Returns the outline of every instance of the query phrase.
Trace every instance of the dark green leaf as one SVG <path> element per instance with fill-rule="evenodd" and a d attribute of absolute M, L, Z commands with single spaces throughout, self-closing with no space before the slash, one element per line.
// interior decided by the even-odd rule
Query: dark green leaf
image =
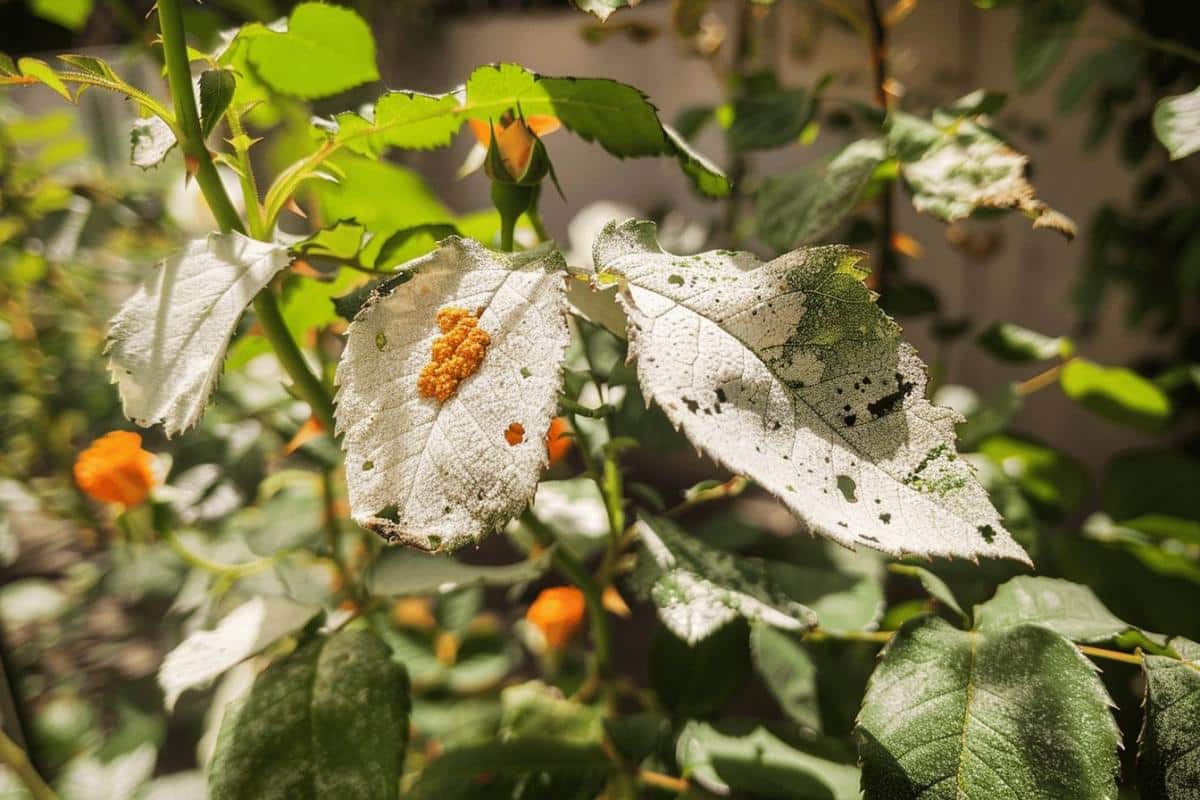
<path fill-rule="evenodd" d="M 681 137 L 688 141 L 694 140 L 704 128 L 715 119 L 715 109 L 711 106 L 690 106 L 680 111 L 673 120 L 673 126 Z"/>
<path fill-rule="evenodd" d="M 977 340 L 978 344 L 996 358 L 1010 363 L 1029 364 L 1056 358 L 1069 358 L 1074 350 L 1072 342 L 1067 337 L 1050 337 L 1027 328 L 1012 323 L 998 322 L 990 326 L 980 334 Z"/>
<path fill-rule="evenodd" d="M 821 731 L 821 723 L 816 681 L 817 676 L 816 667 L 797 636 L 757 622 L 751 629 L 751 651 L 756 669 L 786 715 L 800 725 L 815 731 Z"/>
<path fill-rule="evenodd" d="M 1024 623 L 1037 624 L 1046 627 L 1075 642 L 1082 643 L 1095 643 L 1109 641 L 1131 630 L 1132 626 L 1113 615 L 1089 587 L 1059 579 L 1020 575 L 1001 586 L 992 599 L 975 608 L 976 628 L 983 633 L 996 633 Z"/>
<path fill-rule="evenodd" d="M 1075 359 L 1066 365 L 1060 375 L 1060 385 L 1066 395 L 1084 407 L 1115 422 L 1150 432 L 1159 432 L 1167 426 L 1172 412 L 1172 404 L 1165 392 L 1152 382 L 1132 371 L 1121 367 L 1107 367 L 1082 359 Z"/>
<path fill-rule="evenodd" d="M 373 800 L 397 798 L 408 728 L 409 692 L 405 670 L 392 660 L 385 645 L 371 633 L 359 630 L 341 632 L 314 640 L 272 664 L 256 680 L 248 695 L 225 714 L 210 770 L 209 789 L 211 800 L 298 800 L 334 797 Z"/>
<path fill-rule="evenodd" d="M 713 634 L 693 645 L 675 635 L 665 626 L 656 626 L 651 644 L 649 667 L 652 684 L 664 706 L 678 716 L 706 717 L 721 709 L 732 697 L 742 690 L 750 672 L 750 664 L 747 626 L 740 619 L 723 626 Z"/>
<path fill-rule="evenodd" d="M 1115 520 L 1122 521 L 1148 514 L 1163 514 L 1190 520 L 1200 519 L 1200 492 L 1195 491 L 1200 484 L 1200 460 L 1182 450 L 1162 449 L 1144 449 L 1124 452 L 1115 457 L 1105 468 L 1102 490 L 1104 510 Z"/>
<path fill-rule="evenodd" d="M 548 553 L 540 557 L 502 566 L 487 566 L 467 564 L 447 555 L 432 555 L 409 549 L 393 548 L 384 552 L 375 565 L 370 575 L 369 585 L 373 595 L 415 595 L 449 592 L 465 586 L 505 586 L 534 580 L 544 572 L 549 562 Z"/>
<path fill-rule="evenodd" d="M 199 80 L 199 96 L 202 133 L 206 137 L 215 129 L 232 100 L 236 86 L 236 78 L 232 70 L 220 69 L 216 70 L 207 70 L 201 73 Z"/>
<path fill-rule="evenodd" d="M 1200 645 L 1185 639 L 1172 639 L 1171 644 L 1183 659 L 1179 660 L 1162 656 L 1145 655 L 1143 664 L 1146 686 L 1144 706 L 1144 723 L 1139 741 L 1138 778 L 1143 798 L 1194 799 L 1200 786 L 1200 719 Z"/>
<path fill-rule="evenodd" d="M 1087 473 L 1083 466 L 1068 454 L 1030 440 L 1006 435 L 995 435 L 981 441 L 979 451 L 1006 472 L 1030 498 L 1039 504 L 1062 513 L 1070 512 L 1082 503 L 1087 491 Z"/>
<path fill-rule="evenodd" d="M 506 784 L 514 778 L 534 776 L 544 798 L 574 798 L 580 795 L 577 787 L 573 793 L 567 794 L 562 784 L 578 787 L 580 782 L 596 784 L 595 791 L 583 797 L 594 797 L 612 765 L 601 746 L 564 743 L 548 737 L 514 739 L 502 742 L 496 741 L 450 750 L 426 764 L 413 788 L 405 796 L 406 800 L 454 800 L 458 798 L 513 797 L 511 793 L 493 792 L 491 788 Z"/>
<path fill-rule="evenodd" d="M 368 24 L 352 10 L 322 3 L 308 2 L 296 6 L 290 15 L 286 33 L 265 29 L 249 40 L 248 57 L 258 76 L 273 89 L 287 95 L 308 99 L 329 96 L 379 78 L 375 57 L 375 42 Z"/>
<path fill-rule="evenodd" d="M 755 222 L 757 235 L 775 249 L 781 251 L 821 239 L 858 203 L 873 173 L 886 157 L 882 140 L 860 140 L 849 145 L 831 159 L 822 171 L 809 168 L 766 178 L 756 193 Z"/>
<path fill-rule="evenodd" d="M 907 575 L 917 579 L 928 594 L 944 606 L 957 614 L 960 619 L 967 621 L 968 617 L 951 589 L 942 578 L 930 571 L 919 566 L 903 564 L 891 565 L 890 569 L 898 574 Z"/>
<path fill-rule="evenodd" d="M 375 259 L 374 268 L 381 269 L 407 259 L 409 254 L 406 245 L 415 237 L 426 235 L 430 237 L 436 242 L 452 235 L 462 236 L 456 225 L 445 223 L 427 223 L 400 229 L 384 240 Z"/>
<path fill-rule="evenodd" d="M 1061 59 L 1088 5 L 1087 0 L 1033 0 L 1022 5 L 1020 20 L 1014 41 L 1013 57 L 1018 85 L 1022 91 L 1028 91 L 1040 84 Z"/>
<path fill-rule="evenodd" d="M 768 91 L 748 93 L 735 101 L 733 105 L 733 119 L 726 133 L 731 148 L 738 152 L 772 149 L 795 143 L 816 112 L 816 101 L 813 94 L 804 89 L 777 89 Z"/>
<path fill-rule="evenodd" d="M 1090 663 L 1066 639 L 1042 627 L 1027 625 L 992 634 L 959 631 L 934 616 L 908 622 L 887 646 L 866 694 L 857 729 L 866 800 L 955 800 L 967 796 L 1000 800 L 1110 800 L 1116 792 L 1118 729 L 1109 711 L 1109 700 Z"/>
<path fill-rule="evenodd" d="M 791 800 L 856 800 L 859 796 L 859 771 L 856 767 L 817 757 L 791 747 L 761 727 L 744 736 L 727 735 L 707 724 L 690 721 L 678 737 L 676 757 L 686 775 L 707 789 L 721 795 L 729 795 L 731 790 L 757 797 Z"/>

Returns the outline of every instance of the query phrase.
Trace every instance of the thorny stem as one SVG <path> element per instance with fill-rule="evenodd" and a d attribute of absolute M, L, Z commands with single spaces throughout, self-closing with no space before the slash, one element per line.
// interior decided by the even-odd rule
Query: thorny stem
<path fill-rule="evenodd" d="M 893 248 L 894 228 L 894 182 L 889 181 L 882 187 L 878 199 L 880 222 L 879 240 L 880 262 L 874 289 L 882 295 L 891 288 L 899 265 Z M 870 51 L 876 102 L 884 114 L 888 114 L 889 106 L 887 87 L 888 75 L 888 51 L 887 28 L 879 8 L 879 0 L 867 0 L 870 23 Z"/>
<path fill-rule="evenodd" d="M 596 678 L 605 682 L 611 675 L 611 638 L 607 616 L 602 604 L 601 589 L 580 561 L 558 542 L 554 532 L 530 510 L 526 508 L 520 519 L 543 547 L 553 547 L 551 558 L 556 568 L 569 580 L 581 590 L 585 598 L 594 650 L 594 663 Z"/>
<path fill-rule="evenodd" d="M 54 791 L 42 778 L 33 766 L 26 752 L 4 733 L 0 730 L 0 763 L 8 768 L 26 788 L 34 800 L 58 800 L 58 796 Z"/>
<path fill-rule="evenodd" d="M 222 231 L 245 233 L 245 228 L 223 185 L 204 140 L 194 97 L 181 10 L 178 0 L 161 0 L 157 3 L 168 82 L 176 112 L 177 136 L 190 171 L 194 170 L 196 179 L 209 206 Z M 330 433 L 334 430 L 333 403 L 323 384 L 310 371 L 298 346 L 287 329 L 277 299 L 268 286 L 254 298 L 253 304 L 259 321 L 281 364 L 291 379 L 296 393 L 312 407 L 313 412 Z"/>

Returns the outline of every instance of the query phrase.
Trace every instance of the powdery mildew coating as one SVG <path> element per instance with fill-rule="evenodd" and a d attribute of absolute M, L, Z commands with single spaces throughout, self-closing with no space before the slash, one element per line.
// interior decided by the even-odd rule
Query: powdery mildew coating
<path fill-rule="evenodd" d="M 877 308 L 856 264 L 861 254 L 840 246 L 796 250 L 764 264 L 748 253 L 714 251 L 684 258 L 660 250 L 652 223 L 632 221 L 606 228 L 593 248 L 597 270 L 612 272 L 625 279 L 620 301 L 629 318 L 630 357 L 636 359 L 641 388 L 702 451 L 773 492 L 815 531 L 848 546 L 864 545 L 897 555 L 993 556 L 1029 560 L 1005 529 L 969 465 L 957 456 L 953 437 L 958 414 L 924 400 L 925 371 L 914 350 L 900 340 L 898 326 Z"/>
<path fill-rule="evenodd" d="M 514 423 L 524 431 L 545 431 L 556 410 L 563 358 L 569 337 L 565 314 L 564 264 L 558 252 L 542 250 L 512 256 L 493 252 L 471 240 L 449 237 L 432 253 L 401 268 L 412 279 L 380 288 L 366 303 L 349 328 L 346 350 L 338 367 L 337 424 L 343 436 L 351 513 L 356 521 L 387 539 L 429 551 L 454 550 L 502 527 L 526 506 L 547 458 L 542 438 L 530 435 L 513 444 Z M 437 318 L 448 308 L 475 310 L 477 329 L 487 335 L 489 343 L 474 372 L 463 378 L 444 401 L 423 394 L 417 385 L 442 331 Z"/>

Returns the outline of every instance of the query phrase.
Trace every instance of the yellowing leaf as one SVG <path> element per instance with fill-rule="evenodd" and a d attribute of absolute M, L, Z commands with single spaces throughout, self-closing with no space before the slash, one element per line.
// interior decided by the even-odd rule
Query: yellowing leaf
<path fill-rule="evenodd" d="M 565 316 L 564 262 L 557 251 L 538 250 L 513 256 L 491 252 L 473 240 L 449 236 L 435 252 L 400 267 L 408 282 L 380 286 L 349 327 L 347 346 L 338 370 L 337 420 L 346 452 L 349 496 L 353 519 L 388 539 L 431 551 L 456 549 L 502 527 L 529 503 L 547 456 L 543 435 L 555 413 L 568 332 Z M 474 369 L 449 385 L 428 378 L 431 364 L 446 369 L 468 349 L 472 352 L 459 365 Z M 442 328 L 449 318 L 448 311 L 466 328 Z M 435 345 L 461 348 L 434 357 Z"/>
<path fill-rule="evenodd" d="M 625 279 L 621 301 L 629 318 L 630 355 L 635 358 L 642 390 L 695 445 L 728 468 L 750 477 L 779 498 L 815 531 L 853 548 L 861 544 L 894 554 L 1007 557 L 1027 561 L 1024 551 L 1009 536 L 970 467 L 955 453 L 954 428 L 960 416 L 924 400 L 925 370 L 914 349 L 900 341 L 897 325 L 873 304 L 855 251 L 836 246 L 794 251 L 765 264 L 746 252 L 714 251 L 684 258 L 664 252 L 656 242 L 652 223 L 630 222 L 607 227 L 594 246 L 597 269 Z"/>

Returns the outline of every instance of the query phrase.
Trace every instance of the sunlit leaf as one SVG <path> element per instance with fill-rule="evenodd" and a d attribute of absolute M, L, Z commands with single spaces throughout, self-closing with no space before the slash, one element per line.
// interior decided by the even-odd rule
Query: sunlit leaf
<path fill-rule="evenodd" d="M 615 275 L 624 281 L 621 301 L 629 317 L 630 355 L 635 358 L 642 389 L 698 447 L 736 472 L 747 475 L 780 499 L 815 531 L 850 546 L 864 545 L 895 554 L 1026 557 L 1005 531 L 968 465 L 956 455 L 952 433 L 959 416 L 924 401 L 925 371 L 912 348 L 900 341 L 897 326 L 874 305 L 855 252 L 839 246 L 795 251 L 763 265 L 752 254 L 716 251 L 683 257 L 661 251 L 651 223 L 631 222 L 607 227 L 595 246 L 597 272 Z"/>
<path fill-rule="evenodd" d="M 410 595 L 448 592 L 467 586 L 504 586 L 531 581 L 540 576 L 548 565 L 548 558 L 544 557 L 526 560 L 503 566 L 489 566 L 465 564 L 449 556 L 433 555 L 397 548 L 385 552 L 374 566 L 369 580 L 372 593 L 380 595 Z"/>
<path fill-rule="evenodd" d="M 192 241 L 157 267 L 111 321 L 109 336 L 109 369 L 118 387 L 126 415 L 141 426 L 162 423 L 168 437 L 197 424 L 217 382 L 228 342 L 247 305 L 290 260 L 284 246 L 256 241 L 235 232 Z"/>
<path fill-rule="evenodd" d="M 1153 116 L 1154 130 L 1159 140 L 1167 149 L 1172 160 L 1183 158 L 1200 150 L 1200 86 L 1188 93 L 1164 98 L 1157 103 Z"/>
<path fill-rule="evenodd" d="M 328 96 L 380 78 L 375 59 L 374 37 L 367 23 L 352 10 L 322 3 L 308 2 L 296 6 L 289 17 L 286 33 L 265 29 L 249 41 L 248 57 L 258 76 L 272 88 L 284 94 L 307 99 Z"/>
<path fill-rule="evenodd" d="M 198 79 L 199 93 L 199 105 L 202 133 L 206 138 L 221 120 L 233 97 L 236 87 L 236 79 L 233 71 L 226 69 L 204 71 Z"/>
<path fill-rule="evenodd" d="M 1002 469 L 1030 498 L 1043 506 L 1065 513 L 1076 509 L 1083 501 L 1087 488 L 1087 473 L 1082 464 L 1064 452 L 1030 440 L 997 433 L 979 442 L 978 450 Z"/>
<path fill-rule="evenodd" d="M 28 4 L 31 12 L 41 18 L 62 26 L 73 31 L 80 31 L 86 24 L 93 8 L 93 0 L 29 0 Z"/>
<path fill-rule="evenodd" d="M 1012 323 L 998 322 L 992 324 L 979 335 L 977 342 L 992 355 L 1001 360 L 1012 363 L 1026 364 L 1049 360 L 1057 357 L 1066 358 L 1071 356 L 1074 349 L 1070 339 L 1063 337 L 1051 337 Z"/>
<path fill-rule="evenodd" d="M 347 457 L 350 509 L 356 521 L 386 538 L 430 551 L 453 550 L 502 527 L 528 504 L 547 458 L 544 435 L 555 413 L 567 338 L 563 261 L 557 251 L 540 250 L 513 256 L 491 252 L 474 241 L 450 236 L 435 252 L 404 266 L 411 279 L 399 286 L 382 285 L 353 321 L 338 372 L 337 419 Z M 473 349 L 464 379 L 446 384 L 449 395 L 429 396 L 418 387 L 424 369 L 450 369 L 451 352 L 432 360 L 435 341 L 450 334 L 438 328 L 440 313 L 474 317 L 485 341 Z"/>
<path fill-rule="evenodd" d="M 1118 618 L 1109 611 L 1089 587 L 1068 581 L 1038 576 L 1018 576 L 999 587 L 992 599 L 977 607 L 975 611 L 977 629 L 984 633 L 993 633 L 1025 623 L 1042 625 L 1073 641 L 1081 643 L 1096 643 L 1110 640 L 1133 629 L 1131 625 Z"/>
<path fill-rule="evenodd" d="M 1145 655 L 1143 664 L 1146 686 L 1143 726 L 1139 740 L 1138 763 L 1138 779 L 1143 798 L 1193 798 L 1200 783 L 1200 749 L 1196 744 L 1200 739 L 1200 645 L 1185 639 L 1173 639 L 1170 643 L 1182 658 L 1178 660 L 1163 656 Z"/>
<path fill-rule="evenodd" d="M 1163 431 L 1169 421 L 1172 411 L 1171 399 L 1157 385 L 1126 368 L 1104 366 L 1082 359 L 1075 359 L 1066 365 L 1060 374 L 1060 384 L 1064 394 L 1091 411 L 1115 422 L 1151 432 Z"/>
<path fill-rule="evenodd" d="M 1064 638 L 1040 626 L 1026 625 L 990 633 L 956 630 L 937 617 L 924 617 L 907 623 L 887 646 L 867 690 L 856 730 L 862 764 L 864 800 L 956 800 L 968 795 L 998 800 L 1110 800 L 1116 796 L 1118 729 L 1109 711 L 1109 700 L 1091 664 Z"/>

